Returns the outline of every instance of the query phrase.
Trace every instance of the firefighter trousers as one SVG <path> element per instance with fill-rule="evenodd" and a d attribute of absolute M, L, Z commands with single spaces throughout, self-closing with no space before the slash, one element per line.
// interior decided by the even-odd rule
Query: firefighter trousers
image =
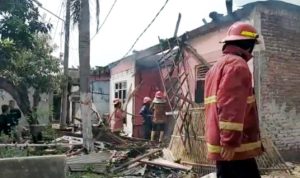
<path fill-rule="evenodd" d="M 218 161 L 216 162 L 217 174 L 217 178 L 261 178 L 256 161 L 254 158 L 250 158 L 252 159 L 241 160 L 225 161 Z"/>

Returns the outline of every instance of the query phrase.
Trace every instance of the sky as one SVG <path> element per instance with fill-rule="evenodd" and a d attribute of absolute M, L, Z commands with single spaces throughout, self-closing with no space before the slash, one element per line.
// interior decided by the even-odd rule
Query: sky
<path fill-rule="evenodd" d="M 91 56 L 90 61 L 91 67 L 98 66 L 104 66 L 114 61 L 121 59 L 126 53 L 139 35 L 150 22 L 161 7 L 165 2 L 165 0 L 118 0 L 106 22 L 95 37 L 91 42 Z M 158 43 L 158 36 L 162 39 L 168 38 L 173 36 L 176 24 L 178 13 L 182 15 L 178 33 L 179 35 L 203 25 L 202 19 L 205 18 L 210 21 L 208 14 L 214 10 L 225 15 L 226 11 L 225 0 L 211 0 L 207 1 L 201 0 L 169 0 L 167 5 L 147 31 L 141 38 L 135 46 L 133 50 L 142 50 Z M 54 24 L 51 33 L 53 44 L 59 46 L 52 55 L 59 57 L 64 50 L 63 22 L 40 8 L 40 12 L 46 21 Z M 70 48 L 69 67 L 78 67 L 79 63 L 78 54 L 78 33 L 77 26 L 71 25 L 70 40 Z M 63 18 L 65 17 L 65 8 L 66 0 L 39 0 L 44 7 Z M 100 24 L 102 23 L 110 8 L 115 0 L 100 0 Z M 90 8 L 91 18 L 90 23 L 91 33 L 91 37 L 95 35 L 96 27 L 95 9 L 96 5 L 95 0 L 90 0 Z M 253 2 L 256 0 L 233 0 L 235 9 L 247 3 Z M 300 0 L 284 0 L 284 1 L 300 5 Z"/>

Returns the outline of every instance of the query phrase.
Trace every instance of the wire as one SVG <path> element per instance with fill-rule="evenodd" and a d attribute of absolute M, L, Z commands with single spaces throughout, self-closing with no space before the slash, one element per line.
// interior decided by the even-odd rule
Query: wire
<path fill-rule="evenodd" d="M 113 9 L 117 1 L 118 0 L 115 0 L 110 9 L 108 13 L 105 17 L 103 22 L 97 30 L 93 37 L 92 37 L 90 41 L 92 41 L 98 33 L 103 26 L 107 20 Z"/>
<path fill-rule="evenodd" d="M 139 40 L 149 28 L 157 18 L 162 11 L 165 7 L 169 1 L 170 0 L 166 0 L 164 4 L 160 9 L 152 20 L 143 31 L 137 38 L 133 44 L 123 57 L 123 58 L 127 56 L 131 51 Z"/>
<path fill-rule="evenodd" d="M 53 37 L 54 41 L 55 39 L 58 27 L 59 21 L 59 20 L 58 18 L 56 25 Z M 64 5 L 64 1 L 62 0 L 61 6 L 59 11 L 59 15 L 57 16 L 60 16 Z"/>
<path fill-rule="evenodd" d="M 63 19 L 51 11 L 43 7 L 41 3 L 37 0 L 33 0 L 33 2 L 34 2 L 42 9 L 46 11 L 54 16 L 59 19 L 63 21 L 65 20 Z"/>

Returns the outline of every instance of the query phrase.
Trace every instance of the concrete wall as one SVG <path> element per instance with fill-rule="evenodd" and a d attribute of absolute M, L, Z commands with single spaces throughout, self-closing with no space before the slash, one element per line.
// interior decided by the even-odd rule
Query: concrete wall
<path fill-rule="evenodd" d="M 53 95 L 47 93 L 44 93 L 40 94 L 40 100 L 38 104 L 37 111 L 37 113 L 40 125 L 41 124 L 49 124 L 49 118 L 50 114 L 52 114 L 51 108 L 50 106 L 52 105 L 51 101 L 53 101 L 49 98 Z M 34 89 L 32 88 L 31 87 L 28 91 L 28 96 L 30 103 L 30 107 L 34 106 L 33 105 L 33 99 Z"/>
<path fill-rule="evenodd" d="M 0 168 L 1 166 L 0 177 L 3 178 L 64 178 L 66 173 L 66 165 L 65 156 L 63 155 L 56 155 L 54 156 L 46 156 L 24 157 L 0 159 Z"/>
<path fill-rule="evenodd" d="M 212 63 L 216 61 L 222 54 L 222 51 L 221 51 L 223 44 L 219 43 L 222 39 L 226 36 L 227 30 L 229 27 L 230 26 L 226 26 L 216 30 L 200 36 L 190 41 L 190 43 L 197 51 L 207 62 Z"/>
<path fill-rule="evenodd" d="M 135 61 L 132 59 L 126 59 L 122 61 L 118 64 L 118 65 L 111 69 L 110 91 L 111 95 L 110 96 L 110 105 L 109 103 L 110 109 L 110 114 L 113 113 L 114 107 L 113 108 L 114 92 L 114 88 L 115 83 L 120 82 L 126 81 L 127 83 L 127 93 L 131 93 L 131 92 L 135 87 Z M 127 123 L 124 128 L 124 132 L 130 136 L 132 136 L 133 130 L 133 122 L 134 124 L 133 118 L 131 115 L 127 115 Z M 134 113 L 134 103 L 132 98 L 128 103 L 127 110 L 128 113 Z"/>
<path fill-rule="evenodd" d="M 260 81 L 260 109 L 261 119 L 265 127 L 272 137 L 278 149 L 284 152 L 298 152 L 298 154 L 293 154 L 299 157 L 300 145 L 300 91 L 299 93 L 300 80 L 300 6 L 297 10 L 284 10 L 276 9 L 270 10 L 267 8 L 261 8 L 260 21 L 261 31 L 264 40 L 265 50 L 262 54 L 258 54 L 259 60 L 259 75 L 257 76 Z"/>

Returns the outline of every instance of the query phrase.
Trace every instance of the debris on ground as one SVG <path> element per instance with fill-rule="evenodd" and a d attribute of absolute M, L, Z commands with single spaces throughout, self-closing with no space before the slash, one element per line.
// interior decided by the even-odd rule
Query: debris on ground
<path fill-rule="evenodd" d="M 82 172 L 87 171 L 85 172 L 103 173 L 103 174 L 107 172 L 107 168 L 109 164 L 109 158 L 111 157 L 112 153 L 104 151 L 104 152 L 93 153 L 86 155 L 73 156 L 68 158 L 67 161 L 67 167 L 69 171 L 74 172 Z"/>
<path fill-rule="evenodd" d="M 66 166 L 69 177 L 80 175 L 95 175 L 95 177 L 103 177 L 107 176 L 111 177 L 126 178 L 157 178 L 161 177 L 172 178 L 196 178 L 200 177 L 205 178 L 215 178 L 217 174 L 213 173 L 215 169 L 214 165 L 203 164 L 186 161 L 175 157 L 170 149 L 165 145 L 153 142 L 143 139 L 116 135 L 103 128 L 92 128 L 95 136 L 94 141 L 95 151 L 88 154 L 87 153 L 83 146 L 82 134 L 80 132 L 70 131 L 65 131 L 61 133 L 59 137 L 49 141 L 37 144 L 32 144 L 29 140 L 22 144 L 2 144 L 3 147 L 11 146 L 31 149 L 36 152 L 39 151 L 41 155 L 46 155 L 57 154 L 58 152 L 66 154 Z M 273 168 L 269 168 L 267 175 L 262 175 L 262 178 L 295 178 L 300 177 L 300 166 L 292 163 L 285 163 L 290 170 L 291 175 L 283 170 Z"/>

